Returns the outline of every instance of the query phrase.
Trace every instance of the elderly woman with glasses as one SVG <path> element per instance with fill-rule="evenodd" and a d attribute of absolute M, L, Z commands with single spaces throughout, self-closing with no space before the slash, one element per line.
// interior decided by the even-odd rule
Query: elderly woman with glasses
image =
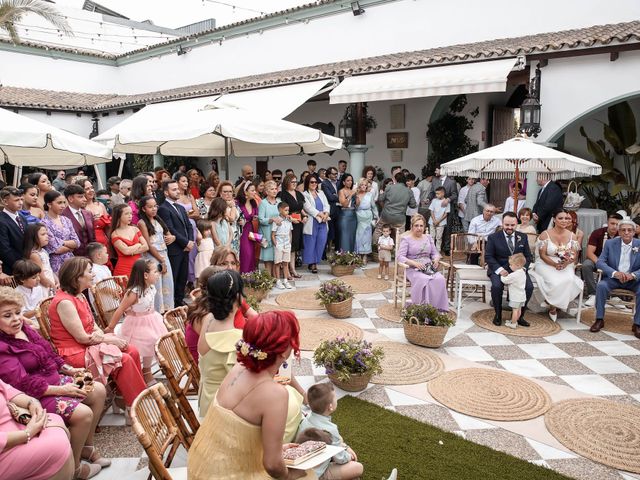
<path fill-rule="evenodd" d="M 303 258 L 303 263 L 308 264 L 309 270 L 313 273 L 318 273 L 317 264 L 321 261 L 327 240 L 330 206 L 326 197 L 322 190 L 318 188 L 319 180 L 316 174 L 310 174 L 305 180 L 305 190 L 303 194 L 305 198 L 304 211 L 312 220 L 307 221 L 303 228 L 303 239 L 304 243 Z"/>

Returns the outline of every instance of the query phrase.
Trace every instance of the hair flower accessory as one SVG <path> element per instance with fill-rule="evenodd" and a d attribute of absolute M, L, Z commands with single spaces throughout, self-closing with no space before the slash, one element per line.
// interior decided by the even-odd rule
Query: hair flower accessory
<path fill-rule="evenodd" d="M 262 351 L 253 346 L 241 339 L 236 343 L 236 350 L 244 356 L 250 356 L 260 361 L 262 360 L 266 360 L 268 356 L 268 353 Z"/>

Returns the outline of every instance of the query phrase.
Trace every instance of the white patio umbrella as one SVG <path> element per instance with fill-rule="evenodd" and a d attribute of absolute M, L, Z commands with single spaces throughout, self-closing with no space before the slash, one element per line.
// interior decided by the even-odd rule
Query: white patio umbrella
<path fill-rule="evenodd" d="M 208 106 L 203 109 L 173 118 L 159 118 L 154 122 L 146 122 L 143 126 L 135 120 L 135 115 L 98 136 L 94 139 L 114 148 L 114 152 L 148 154 L 161 153 L 165 155 L 188 156 L 225 156 L 231 153 L 240 157 L 280 155 L 292 155 L 304 153 L 316 153 L 341 149 L 342 139 L 324 134 L 318 130 L 276 118 L 272 118 L 250 111 L 235 108 Z"/>
<path fill-rule="evenodd" d="M 516 137 L 498 145 L 478 151 L 441 165 L 441 174 L 473 177 L 502 178 L 515 178 L 516 186 L 520 179 L 520 172 L 533 172 L 544 174 L 550 179 L 557 179 L 583 177 L 601 174 L 602 170 L 600 165 L 560 151 L 535 143 L 529 139 L 522 137 Z M 517 200 L 518 190 L 514 187 L 514 205 L 518 205 Z"/>
<path fill-rule="evenodd" d="M 51 170 L 63 169 L 105 163 L 112 160 L 112 152 L 110 148 L 83 137 L 15 113 L 0 107 L 0 164 L 9 163 L 17 167 L 19 172 L 25 166 Z"/>

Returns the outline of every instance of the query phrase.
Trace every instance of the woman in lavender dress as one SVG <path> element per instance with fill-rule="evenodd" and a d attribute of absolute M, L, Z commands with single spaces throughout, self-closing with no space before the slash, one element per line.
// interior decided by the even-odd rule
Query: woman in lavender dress
<path fill-rule="evenodd" d="M 429 304 L 442 311 L 447 311 L 449 307 L 445 278 L 438 272 L 431 275 L 424 272 L 425 268 L 430 264 L 437 270 L 440 257 L 431 236 L 425 233 L 426 221 L 422 215 L 416 214 L 411 219 L 411 231 L 401 238 L 399 246 L 397 261 L 408 264 L 410 268 L 406 271 L 407 278 L 411 283 L 411 303 L 416 304 Z"/>
<path fill-rule="evenodd" d="M 74 257 L 73 251 L 81 244 L 70 220 L 62 215 L 62 211 L 66 208 L 66 199 L 59 191 L 51 190 L 44 195 L 46 215 L 42 221 L 47 228 L 49 239 L 49 243 L 45 248 L 49 254 L 51 268 L 54 273 L 58 273 L 59 269 L 66 260 Z"/>

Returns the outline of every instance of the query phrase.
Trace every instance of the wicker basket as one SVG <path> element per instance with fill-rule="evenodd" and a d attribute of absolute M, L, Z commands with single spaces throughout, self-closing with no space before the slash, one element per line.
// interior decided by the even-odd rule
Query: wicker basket
<path fill-rule="evenodd" d="M 355 270 L 355 265 L 332 265 L 331 268 L 331 273 L 335 276 L 337 277 L 349 275 L 353 274 Z"/>
<path fill-rule="evenodd" d="M 416 319 L 412 319 L 408 322 L 403 321 L 404 334 L 408 341 L 413 344 L 431 348 L 437 348 L 441 347 L 449 328 L 448 326 L 442 326 L 420 325 Z M 456 314 L 451 310 L 448 315 L 455 319 Z"/>
<path fill-rule="evenodd" d="M 332 317 L 337 318 L 350 318 L 352 311 L 352 298 L 340 302 L 328 304 L 325 306 L 327 311 Z"/>
<path fill-rule="evenodd" d="M 353 374 L 347 382 L 342 381 L 337 378 L 336 374 L 329 374 L 328 376 L 331 382 L 338 387 L 343 390 L 351 392 L 355 392 L 364 390 L 367 386 L 371 378 L 371 374 Z"/>
<path fill-rule="evenodd" d="M 245 297 L 252 297 L 256 299 L 259 302 L 263 300 L 267 297 L 268 293 L 268 291 L 264 290 L 258 290 L 248 287 L 244 287 L 243 292 Z"/>

